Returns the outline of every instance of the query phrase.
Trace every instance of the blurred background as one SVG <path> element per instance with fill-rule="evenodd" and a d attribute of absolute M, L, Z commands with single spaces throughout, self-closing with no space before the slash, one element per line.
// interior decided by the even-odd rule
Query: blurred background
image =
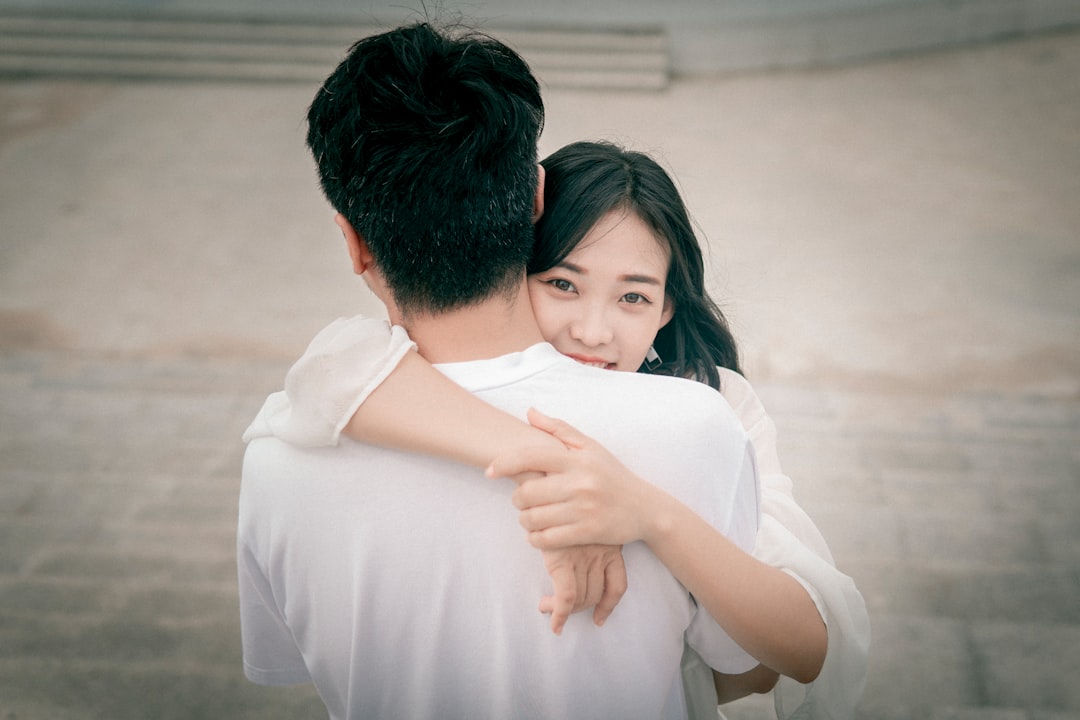
<path fill-rule="evenodd" d="M 867 598 L 875 637 L 861 717 L 1057 719 L 1080 717 L 1080 443 L 1080 2 L 1065 0 L 862 0 L 576 3 L 444 2 L 426 12 L 482 27 L 522 52 L 543 82 L 548 113 L 541 155 L 577 139 L 605 138 L 653 154 L 677 179 L 707 247 L 711 288 L 735 327 L 748 374 L 779 426 L 781 457 L 803 503 Z M 316 87 L 354 39 L 423 14 L 419 7 L 354 2 L 0 1 L 0 713 L 6 718 L 319 717 L 324 712 L 310 691 L 259 689 L 241 678 L 233 554 L 242 429 L 314 333 L 337 316 L 382 312 L 351 271 L 303 144 L 304 114 Z M 770 700 L 755 698 L 724 709 L 729 718 L 771 718 Z"/>

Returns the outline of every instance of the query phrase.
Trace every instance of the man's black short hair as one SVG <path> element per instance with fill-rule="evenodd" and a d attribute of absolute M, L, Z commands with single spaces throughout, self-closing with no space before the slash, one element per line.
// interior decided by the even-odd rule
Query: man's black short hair
<path fill-rule="evenodd" d="M 502 43 L 481 34 L 451 34 L 422 22 L 360 40 L 323 84 L 309 108 L 307 142 L 317 163 L 322 187 L 330 203 L 366 241 L 402 311 L 438 312 L 467 305 L 516 286 L 531 252 L 533 200 L 537 184 L 537 144 L 544 116 L 539 86 L 523 58 Z"/>

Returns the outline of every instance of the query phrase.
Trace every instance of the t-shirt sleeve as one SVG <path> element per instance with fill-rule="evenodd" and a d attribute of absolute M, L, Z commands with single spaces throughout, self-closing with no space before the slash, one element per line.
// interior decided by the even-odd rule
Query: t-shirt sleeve
<path fill-rule="evenodd" d="M 308 683 L 311 679 L 302 655 L 277 606 L 274 602 L 269 582 L 259 568 L 253 556 L 241 543 L 238 547 L 238 574 L 243 662 L 245 676 L 254 683 L 265 685 L 288 685 Z"/>
<path fill-rule="evenodd" d="M 740 549 L 749 553 L 754 544 L 758 528 L 759 510 L 759 497 L 756 462 L 751 446 L 748 441 L 744 444 L 730 515 L 721 516 L 727 518 L 715 526 Z M 698 652 L 707 665 L 718 672 L 733 674 L 746 672 L 760 663 L 739 646 L 720 626 L 704 608 L 697 606 L 692 621 L 686 632 L 686 642 Z"/>
<path fill-rule="evenodd" d="M 416 347 L 404 329 L 379 319 L 357 316 L 336 320 L 317 334 L 299 360 L 291 367 L 286 376 L 284 390 L 270 395 L 255 420 L 244 433 L 244 442 L 260 437 L 275 437 L 294 446 L 313 447 L 337 445 L 343 428 L 367 397 L 394 369 L 405 354 Z"/>

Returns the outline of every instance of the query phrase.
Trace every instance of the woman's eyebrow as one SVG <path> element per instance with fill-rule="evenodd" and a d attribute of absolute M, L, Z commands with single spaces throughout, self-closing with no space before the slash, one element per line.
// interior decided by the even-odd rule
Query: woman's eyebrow
<path fill-rule="evenodd" d="M 657 286 L 662 286 L 663 282 L 659 279 L 651 275 L 637 274 L 630 273 L 618 276 L 619 282 L 628 282 L 652 285 Z M 576 274 L 583 275 L 588 275 L 589 271 L 582 267 L 564 260 L 556 264 L 555 266 Z"/>
<path fill-rule="evenodd" d="M 627 274 L 619 277 L 619 280 L 625 282 L 631 282 L 640 283 L 658 286 L 662 284 L 660 280 L 652 276 L 647 275 Z"/>

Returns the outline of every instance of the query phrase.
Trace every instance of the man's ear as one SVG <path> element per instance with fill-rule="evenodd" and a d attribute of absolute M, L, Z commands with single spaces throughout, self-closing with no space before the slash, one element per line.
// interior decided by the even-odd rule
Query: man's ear
<path fill-rule="evenodd" d="M 536 195 L 534 198 L 534 209 L 532 221 L 534 225 L 542 216 L 544 211 L 544 198 L 545 170 L 542 165 L 538 165 L 538 181 Z"/>
<path fill-rule="evenodd" d="M 346 241 L 349 255 L 353 265 L 354 273 L 362 276 L 373 262 L 373 257 L 365 241 L 341 213 L 336 213 L 334 220 L 341 230 Z"/>

